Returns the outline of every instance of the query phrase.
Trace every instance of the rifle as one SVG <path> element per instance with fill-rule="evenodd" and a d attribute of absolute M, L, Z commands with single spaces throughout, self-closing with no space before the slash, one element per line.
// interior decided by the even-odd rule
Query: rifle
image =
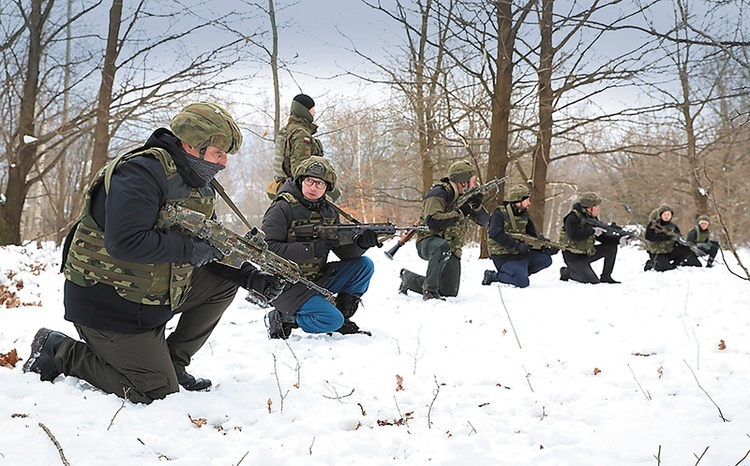
<path fill-rule="evenodd" d="M 583 222 L 595 227 L 598 227 L 602 229 L 608 234 L 616 236 L 621 237 L 625 236 L 631 239 L 639 239 L 640 237 L 634 233 L 624 229 L 613 222 L 609 224 L 607 224 L 593 217 L 583 216 Z"/>
<path fill-rule="evenodd" d="M 309 289 L 315 290 L 332 302 L 334 298 L 334 293 L 301 276 L 299 265 L 268 250 L 268 246 L 265 240 L 265 234 L 260 230 L 254 227 L 243 236 L 229 230 L 219 222 L 209 219 L 203 214 L 199 212 L 183 208 L 178 205 L 166 204 L 160 211 L 156 227 L 163 230 L 170 229 L 186 232 L 206 242 L 221 252 L 223 256 L 218 262 L 239 270 L 245 262 L 250 262 L 264 272 L 273 274 L 283 281 L 293 284 L 301 283 Z"/>
<path fill-rule="evenodd" d="M 483 197 L 487 195 L 490 191 L 495 191 L 495 195 L 500 190 L 500 186 L 504 183 L 508 176 L 506 176 L 499 179 L 494 179 L 483 184 L 472 188 L 466 191 L 456 199 L 454 205 L 459 206 L 463 205 L 469 198 L 475 194 L 480 193 Z"/>
<path fill-rule="evenodd" d="M 393 257 L 400 248 L 406 243 L 416 234 L 417 230 L 411 230 L 401 235 L 395 246 L 390 249 L 384 252 L 387 258 L 393 260 Z"/>
<path fill-rule="evenodd" d="M 390 222 L 384 223 L 369 223 L 324 225 L 306 224 L 297 226 L 292 229 L 292 236 L 299 238 L 320 238 L 337 241 L 341 245 L 352 244 L 355 237 L 362 234 L 367 230 L 372 230 L 379 236 L 387 236 L 395 235 L 397 231 L 423 231 L 427 230 L 427 226 L 398 227 Z"/>
<path fill-rule="evenodd" d="M 586 252 L 562 243 L 558 242 L 542 237 L 535 237 L 521 233 L 506 233 L 510 236 L 525 243 L 532 249 L 539 250 L 544 246 L 561 250 L 565 250 L 575 254 L 586 254 Z"/>
<path fill-rule="evenodd" d="M 690 241 L 673 231 L 669 230 L 660 224 L 656 222 L 652 224 L 653 229 L 657 232 L 666 234 L 672 238 L 675 242 L 683 246 L 687 247 L 696 254 L 697 257 L 701 257 L 707 255 L 708 253 L 699 248 L 696 244 Z"/>

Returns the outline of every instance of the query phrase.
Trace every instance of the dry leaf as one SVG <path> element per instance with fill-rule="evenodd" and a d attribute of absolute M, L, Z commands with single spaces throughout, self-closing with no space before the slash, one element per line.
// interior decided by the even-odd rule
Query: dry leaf
<path fill-rule="evenodd" d="M 722 339 L 721 339 L 718 345 L 718 349 L 721 350 L 726 350 L 726 345 L 724 340 Z"/>
<path fill-rule="evenodd" d="M 270 414 L 272 411 L 272 405 L 273 403 L 271 398 L 270 397 L 267 401 L 268 411 Z"/>
<path fill-rule="evenodd" d="M 595 375 L 599 374 L 602 371 L 598 368 L 594 368 L 593 373 Z"/>
<path fill-rule="evenodd" d="M 403 387 L 402 385 L 403 381 L 403 377 L 397 374 L 396 377 L 397 384 L 396 391 L 400 391 L 405 389 Z"/>
<path fill-rule="evenodd" d="M 663 375 L 663 366 L 661 366 L 657 369 L 658 376 L 659 380 Z"/>
<path fill-rule="evenodd" d="M 12 349 L 11 351 L 5 354 L 0 354 L 0 367 L 6 367 L 10 369 L 14 369 L 19 360 L 16 349 Z"/>
<path fill-rule="evenodd" d="M 204 418 L 192 418 L 188 413 L 188 416 L 190 420 L 195 426 L 199 428 L 207 424 L 207 420 Z"/>

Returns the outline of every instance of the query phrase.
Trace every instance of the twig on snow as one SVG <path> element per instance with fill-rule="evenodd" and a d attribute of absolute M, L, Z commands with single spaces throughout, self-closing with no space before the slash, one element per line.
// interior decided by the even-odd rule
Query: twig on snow
<path fill-rule="evenodd" d="M 438 396 L 440 389 L 440 385 L 437 379 L 435 374 L 434 377 L 436 388 L 434 392 L 434 396 L 429 406 L 427 415 L 428 429 L 431 429 L 432 422 L 431 421 L 431 414 L 433 406 Z"/>
<path fill-rule="evenodd" d="M 330 390 L 332 390 L 335 395 L 335 396 L 331 397 L 326 395 L 323 395 L 324 398 L 333 399 L 335 399 L 341 402 L 341 398 L 349 397 L 350 396 L 354 393 L 355 389 L 353 387 L 350 392 L 351 393 L 349 393 L 345 395 L 339 395 L 335 387 L 334 387 L 327 381 L 325 381 L 326 385 L 328 386 Z"/>
<path fill-rule="evenodd" d="M 745 454 L 734 466 L 737 466 L 745 460 L 750 454 L 750 450 L 748 450 Z"/>
<path fill-rule="evenodd" d="M 239 466 L 240 464 L 245 458 L 249 453 L 249 451 L 247 451 L 242 457 L 240 460 L 235 466 Z"/>
<path fill-rule="evenodd" d="M 534 393 L 534 390 L 530 382 L 530 375 L 531 375 L 527 370 L 523 364 L 522 367 L 525 373 L 525 377 L 532 393 Z"/>
<path fill-rule="evenodd" d="M 280 413 L 283 413 L 284 401 L 285 397 L 288 395 L 289 391 L 288 389 L 286 393 L 283 393 L 278 373 L 277 366 L 277 359 L 274 352 L 272 353 L 274 373 L 280 397 Z M 269 413 L 270 411 L 270 405 L 269 407 Z M 269 401 L 270 404 L 270 398 Z"/>
<path fill-rule="evenodd" d="M 701 385 L 694 371 L 693 370 L 685 360 L 683 360 L 693 375 L 699 388 L 701 389 L 708 398 L 714 405 L 716 407 L 723 422 L 730 422 L 730 420 L 726 419 L 723 414 L 720 408 L 714 401 L 704 388 Z"/>
<path fill-rule="evenodd" d="M 510 316 L 509 311 L 504 301 L 503 295 L 500 287 L 497 287 L 500 296 L 501 302 L 502 305 L 505 310 L 507 316 L 512 330 L 517 341 L 519 348 L 523 348 L 520 342 L 520 340 L 516 331 L 514 325 Z"/>
<path fill-rule="evenodd" d="M 123 390 L 123 397 L 121 405 L 115 413 L 112 418 L 106 430 L 109 431 L 113 424 L 116 417 L 122 409 L 124 409 L 125 405 L 125 401 L 127 400 L 130 389 L 130 387 L 124 387 Z"/>
<path fill-rule="evenodd" d="M 57 449 L 62 462 L 66 466 L 70 466 L 70 464 L 65 457 L 63 450 L 61 446 L 55 437 L 49 429 L 41 422 L 37 424 L 45 431 L 45 432 L 53 443 Z"/>
<path fill-rule="evenodd" d="M 627 367 L 630 369 L 631 373 L 639 388 L 644 395 L 647 400 L 651 401 L 652 399 L 650 393 L 646 392 L 641 385 L 636 376 L 630 364 L 627 364 Z"/>
<path fill-rule="evenodd" d="M 309 455 L 312 455 L 313 452 L 312 451 L 315 440 L 315 437 L 313 437 L 311 444 L 309 448 Z"/>

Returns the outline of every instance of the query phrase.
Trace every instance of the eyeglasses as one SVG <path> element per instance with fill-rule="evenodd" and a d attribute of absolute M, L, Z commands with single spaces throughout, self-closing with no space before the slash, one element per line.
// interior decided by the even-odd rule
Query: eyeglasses
<path fill-rule="evenodd" d="M 304 184 L 309 187 L 315 186 L 319 189 L 323 189 L 327 188 L 327 182 L 323 180 L 320 180 L 309 177 L 305 178 L 304 177 L 303 184 Z"/>

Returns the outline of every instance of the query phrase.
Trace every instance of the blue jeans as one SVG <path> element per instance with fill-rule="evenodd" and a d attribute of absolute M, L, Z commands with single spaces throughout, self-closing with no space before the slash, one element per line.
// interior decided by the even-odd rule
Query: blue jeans
<path fill-rule="evenodd" d="M 295 315 L 296 322 L 303 331 L 310 333 L 328 333 L 337 331 L 344 324 L 344 318 L 341 312 L 333 304 L 329 302 L 320 294 L 315 294 L 302 305 Z M 325 288 L 335 293 L 354 295 L 363 295 L 367 290 L 374 271 L 374 265 L 371 259 L 365 256 L 354 259 L 341 261 L 333 277 L 326 283 Z"/>
<path fill-rule="evenodd" d="M 548 267 L 552 264 L 552 258 L 548 255 L 535 250 L 531 250 L 519 259 L 506 262 L 501 265 L 495 275 L 496 280 L 504 283 L 513 285 L 520 288 L 528 287 L 530 283 L 529 276 L 538 272 Z"/>

